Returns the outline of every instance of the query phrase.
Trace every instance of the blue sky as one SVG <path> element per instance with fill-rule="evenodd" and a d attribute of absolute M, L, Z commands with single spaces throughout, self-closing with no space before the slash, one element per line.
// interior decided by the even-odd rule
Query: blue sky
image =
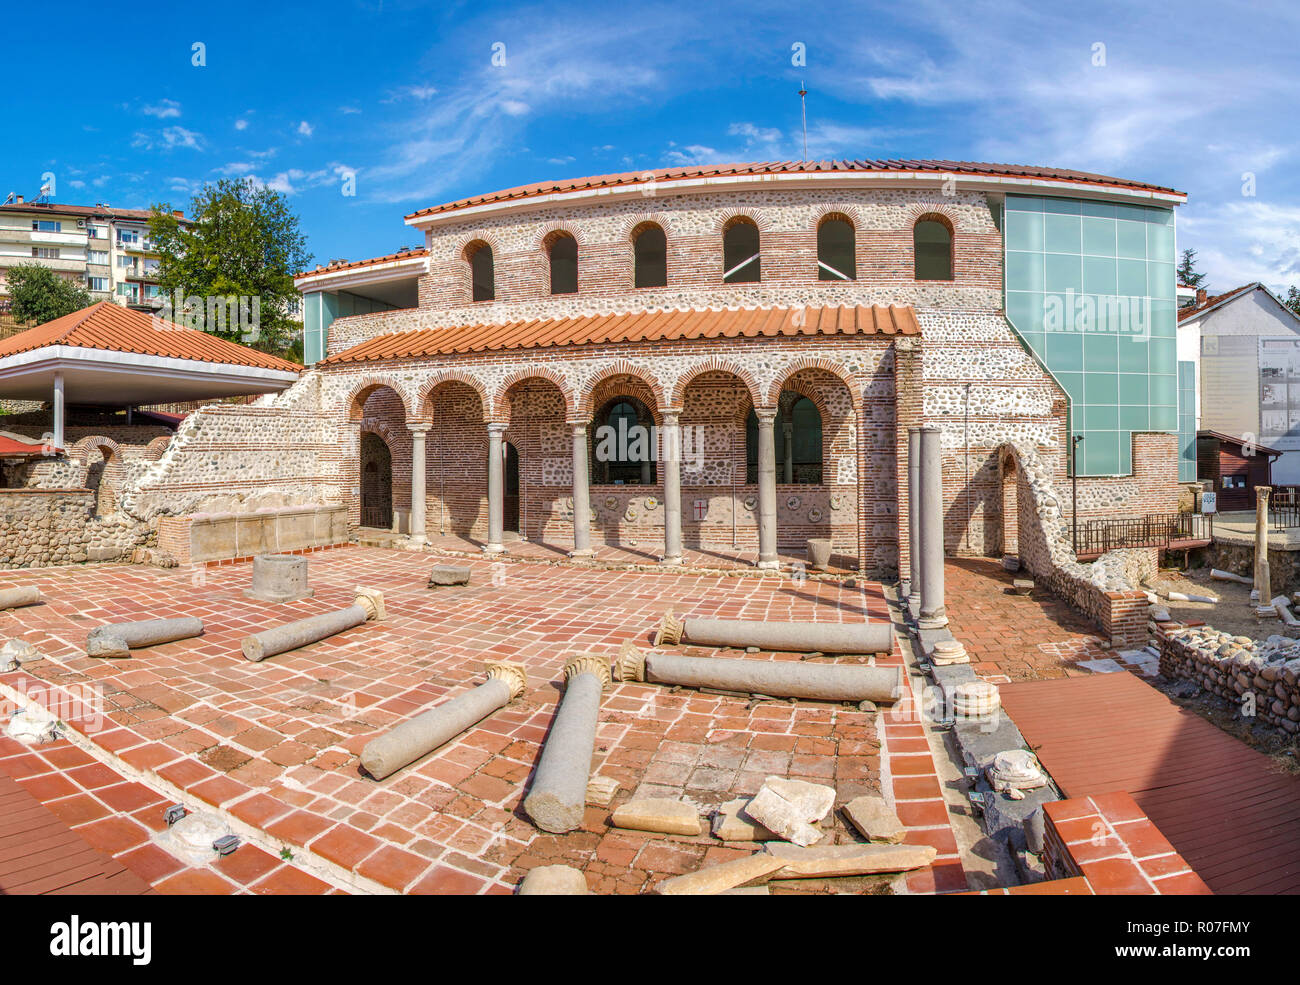
<path fill-rule="evenodd" d="M 932 157 L 1070 167 L 1172 185 L 1192 196 L 1179 213 L 1179 245 L 1195 247 L 1216 291 L 1258 278 L 1278 290 L 1300 281 L 1300 173 L 1294 108 L 1300 101 L 1295 41 L 1300 34 L 1300 4 L 1176 5 L 1017 3 L 794 4 L 789 2 L 544 4 L 384 2 L 249 4 L 233 1 L 155 7 L 140 20 L 141 34 L 109 29 L 103 4 L 60 3 L 57 17 L 64 25 L 105 25 L 85 49 L 33 40 L 5 46 L 9 76 L 30 84 L 7 87 L 6 150 L 0 163 L 0 193 L 36 194 L 44 172 L 54 173 L 58 201 L 140 208 L 159 201 L 187 209 L 194 189 L 221 176 L 250 176 L 288 194 L 317 260 L 372 257 L 420 241 L 401 216 L 438 202 L 534 181 L 682 164 L 801 158 L 798 83 L 807 83 L 809 158 Z M 355 196 L 342 195 L 342 175 L 355 173 Z M 192 65 L 194 42 L 205 45 L 206 66 Z M 806 49 L 806 66 L 791 64 L 796 42 Z M 504 45 L 505 65 L 492 64 L 497 44 Z"/>

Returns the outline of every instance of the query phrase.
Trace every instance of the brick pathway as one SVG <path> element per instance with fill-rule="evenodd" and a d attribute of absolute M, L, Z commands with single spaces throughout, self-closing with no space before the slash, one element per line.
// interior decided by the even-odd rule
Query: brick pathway
<path fill-rule="evenodd" d="M 1117 657 L 1115 651 L 1101 646 L 1102 640 L 1090 621 L 1044 589 L 1037 588 L 1027 597 L 1012 593 L 1014 575 L 1004 570 L 998 560 L 975 558 L 949 558 L 945 565 L 945 600 L 952 634 L 964 644 L 971 656 L 974 672 L 987 679 L 1017 681 L 1087 675 L 1091 670 L 1077 665 L 1082 661 Z"/>
<path fill-rule="evenodd" d="M 101 695 L 104 718 L 65 716 L 125 773 L 193 807 L 222 810 L 250 843 L 274 859 L 287 847 L 297 862 L 339 884 L 365 891 L 507 893 L 531 866 L 562 861 L 582 867 L 597 892 L 638 892 L 663 877 L 754 849 L 701 838 L 675 838 L 611 830 L 606 809 L 589 808 L 583 829 L 561 837 L 541 833 L 521 814 L 520 801 L 561 693 L 562 664 L 574 651 L 613 656 L 627 639 L 647 644 L 663 611 L 742 618 L 834 622 L 888 618 L 880 586 L 849 589 L 835 583 L 769 578 L 617 571 L 474 560 L 471 586 L 430 591 L 424 586 L 432 555 L 354 547 L 311 555 L 314 598 L 278 606 L 243 598 L 251 565 L 165 570 L 136 566 L 104 565 L 6 573 L 7 582 L 40 585 L 48 604 L 0 614 L 0 636 L 26 638 L 50 657 L 0 677 L 8 691 L 46 688 L 45 701 L 90 685 Z M 835 784 L 840 802 L 881 786 L 881 752 L 876 717 L 840 706 L 767 702 L 624 683 L 609 690 L 602 704 L 594 771 L 620 781 L 615 806 L 635 793 L 691 797 L 703 808 L 756 791 L 764 776 L 774 773 Z M 482 680 L 482 662 L 492 659 L 525 660 L 532 680 L 525 696 L 442 749 L 380 783 L 359 773 L 358 753 L 375 733 Z M 389 617 L 257 665 L 243 660 L 237 641 L 248 632 L 348 604 L 357 584 L 384 591 Z M 123 660 L 93 660 L 81 655 L 87 630 L 105 621 L 200 615 L 208 629 L 203 637 L 142 650 Z M 916 839 L 946 843 L 924 804 L 918 806 Z M 891 737 L 889 753 L 911 756 L 910 772 L 933 773 L 933 763 Z M 959 888 L 951 876 L 909 881 L 915 890 Z M 148 826 L 157 802 L 132 812 L 133 824 Z M 851 838 L 840 819 L 826 843 Z"/>

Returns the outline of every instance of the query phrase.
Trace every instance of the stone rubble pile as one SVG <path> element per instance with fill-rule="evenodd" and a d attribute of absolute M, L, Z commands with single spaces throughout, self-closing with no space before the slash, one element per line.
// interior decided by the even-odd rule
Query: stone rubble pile
<path fill-rule="evenodd" d="M 1184 629 L 1160 639 L 1160 671 L 1165 677 L 1192 681 L 1204 690 L 1237 704 L 1248 694 L 1254 694 L 1256 716 L 1293 734 L 1300 733 L 1300 640 L 1278 635 L 1259 641 L 1202 626 Z"/>

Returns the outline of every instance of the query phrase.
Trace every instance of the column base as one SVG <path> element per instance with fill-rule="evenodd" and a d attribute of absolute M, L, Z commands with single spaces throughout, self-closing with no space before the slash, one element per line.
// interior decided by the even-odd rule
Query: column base
<path fill-rule="evenodd" d="M 917 623 L 918 628 L 924 630 L 933 630 L 948 627 L 949 621 L 945 611 L 928 614 L 922 613 L 919 617 Z"/>
<path fill-rule="evenodd" d="M 490 543 L 483 546 L 483 553 L 490 554 L 502 554 L 506 552 L 506 549 L 503 544 L 490 544 Z"/>
<path fill-rule="evenodd" d="M 780 562 L 777 560 L 759 560 L 756 565 L 759 570 L 765 570 L 780 571 Z"/>
<path fill-rule="evenodd" d="M 567 556 L 571 558 L 590 558 L 595 556 L 595 550 L 591 548 L 586 548 L 584 549 L 575 549 L 568 552 Z"/>
<path fill-rule="evenodd" d="M 412 535 L 409 539 L 408 543 L 410 547 L 418 549 L 427 546 L 428 540 L 425 535 Z"/>
<path fill-rule="evenodd" d="M 681 565 L 684 564 L 684 558 L 680 555 L 670 557 L 664 557 L 660 559 L 659 564 L 665 566 Z"/>

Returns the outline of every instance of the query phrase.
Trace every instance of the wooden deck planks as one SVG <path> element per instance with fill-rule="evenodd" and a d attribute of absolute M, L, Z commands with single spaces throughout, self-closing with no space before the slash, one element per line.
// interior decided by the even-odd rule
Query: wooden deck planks
<path fill-rule="evenodd" d="M 1275 772 L 1270 758 L 1177 705 L 1132 673 L 1109 674 L 1001 685 L 1003 706 L 1068 798 L 1125 790 L 1216 893 L 1300 893 L 1300 777 Z"/>
<path fill-rule="evenodd" d="M 10 777 L 0 775 L 0 895 L 28 895 L 50 893 L 108 895 L 137 895 L 151 892 L 148 884 L 110 857 L 94 849 L 54 814 Z"/>

